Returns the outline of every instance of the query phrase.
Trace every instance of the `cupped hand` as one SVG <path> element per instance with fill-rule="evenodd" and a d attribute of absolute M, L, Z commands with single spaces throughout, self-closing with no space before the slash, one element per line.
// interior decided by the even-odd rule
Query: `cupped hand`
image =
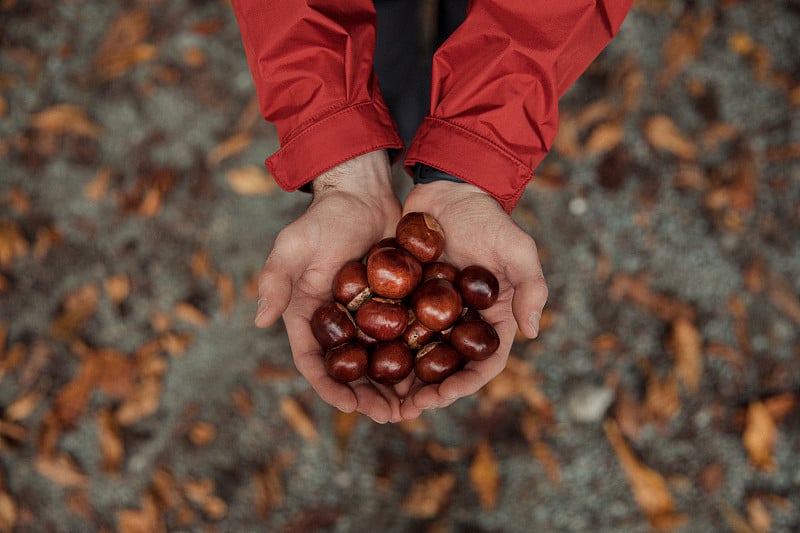
<path fill-rule="evenodd" d="M 403 212 L 428 212 L 436 218 L 444 230 L 446 241 L 445 249 L 441 259 L 461 268 L 474 264 L 482 265 L 494 273 L 500 282 L 500 293 L 497 301 L 492 307 L 481 312 L 484 318 L 494 326 L 500 338 L 500 344 L 496 353 L 484 361 L 470 361 L 465 367 L 438 384 L 414 383 L 401 407 L 401 415 L 406 419 L 416 418 L 426 409 L 444 407 L 463 397 L 473 394 L 504 369 L 517 329 L 530 339 L 538 335 L 539 322 L 548 292 L 534 240 L 515 223 L 498 202 L 482 190 L 470 184 L 437 181 L 427 184 L 415 185 L 405 201 Z"/>
<path fill-rule="evenodd" d="M 370 153 L 347 162 L 318 177 L 314 182 L 314 197 L 307 211 L 278 234 L 259 278 L 259 306 L 255 322 L 258 327 L 267 327 L 283 316 L 295 365 L 323 400 L 346 413 L 357 410 L 378 422 L 400 421 L 400 398 L 394 388 L 375 385 L 365 378 L 349 384 L 338 383 L 328 376 L 324 367 L 322 350 L 311 331 L 310 320 L 315 309 L 331 298 L 332 279 L 344 262 L 362 257 L 373 243 L 393 234 L 400 215 L 400 205 L 391 188 L 391 174 L 388 157 L 382 151 Z"/>

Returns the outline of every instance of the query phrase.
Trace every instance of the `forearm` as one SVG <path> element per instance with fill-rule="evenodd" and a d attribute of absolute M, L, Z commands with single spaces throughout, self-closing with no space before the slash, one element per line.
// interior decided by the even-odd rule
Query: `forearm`
<path fill-rule="evenodd" d="M 411 145 L 405 167 L 412 172 L 414 164 L 423 163 L 446 172 L 489 191 L 509 211 L 514 207 L 535 169 L 550 149 L 558 127 L 558 99 L 586 68 L 617 32 L 633 0 L 565 2 L 552 2 L 548 0 L 520 0 L 497 2 L 475 0 L 465 21 L 437 52 L 434 58 L 430 113 Z"/>

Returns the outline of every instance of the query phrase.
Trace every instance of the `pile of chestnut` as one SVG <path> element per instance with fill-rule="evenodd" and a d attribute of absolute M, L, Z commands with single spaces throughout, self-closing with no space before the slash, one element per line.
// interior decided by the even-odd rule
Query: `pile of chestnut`
<path fill-rule="evenodd" d="M 461 368 L 469 360 L 483 360 L 492 355 L 499 347 L 499 338 L 493 326 L 484 320 L 479 312 L 492 306 L 498 298 L 499 284 L 495 275 L 482 266 L 474 265 L 460 270 L 449 263 L 437 261 L 444 249 L 445 237 L 438 220 L 426 213 L 407 213 L 398 223 L 395 237 L 382 240 L 372 246 L 363 260 L 353 260 L 343 265 L 333 280 L 333 299 L 318 308 L 311 318 L 312 333 L 323 348 L 326 371 L 333 379 L 344 383 L 358 380 L 365 375 L 375 382 L 386 385 L 398 383 L 412 372 L 424 383 L 438 383 Z"/>

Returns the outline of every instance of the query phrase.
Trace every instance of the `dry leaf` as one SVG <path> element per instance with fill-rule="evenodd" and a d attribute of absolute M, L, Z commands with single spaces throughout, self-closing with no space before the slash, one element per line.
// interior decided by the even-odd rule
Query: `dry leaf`
<path fill-rule="evenodd" d="M 83 192 L 85 198 L 92 201 L 97 202 L 106 196 L 113 176 L 113 170 L 109 167 L 101 167 L 85 186 Z"/>
<path fill-rule="evenodd" d="M 696 144 L 682 133 L 668 116 L 662 115 L 658 115 L 649 119 L 645 125 L 645 135 L 647 139 L 654 148 L 667 151 L 682 159 L 689 160 L 694 160 L 697 156 L 697 149 Z"/>
<path fill-rule="evenodd" d="M 126 274 L 119 274 L 106 278 L 104 281 L 104 288 L 109 299 L 114 303 L 118 305 L 125 301 L 130 293 L 130 280 Z"/>
<path fill-rule="evenodd" d="M 209 423 L 203 422 L 197 422 L 191 426 L 188 433 L 188 437 L 191 443 L 197 446 L 206 446 L 215 440 L 217 435 L 216 427 Z"/>
<path fill-rule="evenodd" d="M 684 317 L 677 317 L 672 323 L 672 333 L 670 345 L 675 362 L 675 375 L 690 394 L 696 394 L 699 390 L 703 370 L 702 349 L 702 338 L 696 327 Z"/>
<path fill-rule="evenodd" d="M 339 454 L 339 459 L 342 463 L 345 458 L 348 445 L 351 437 L 362 415 L 355 411 L 348 413 L 336 410 L 333 413 L 334 418 L 333 423 L 333 428 Z"/>
<path fill-rule="evenodd" d="M 28 194 L 21 188 L 15 186 L 10 189 L 6 195 L 6 201 L 16 214 L 21 215 L 27 214 L 31 208 L 31 200 Z"/>
<path fill-rule="evenodd" d="M 293 461 L 293 455 L 291 452 L 282 452 L 270 461 L 264 470 L 257 473 L 254 477 L 256 508 L 259 515 L 263 520 L 267 520 L 273 510 L 282 506 L 285 501 L 285 494 L 282 477 L 283 472 L 288 465 Z"/>
<path fill-rule="evenodd" d="M 315 443 L 319 440 L 319 434 L 313 422 L 306 413 L 297 401 L 290 397 L 282 397 L 280 404 L 280 412 L 295 432 L 297 433 L 308 442 Z"/>
<path fill-rule="evenodd" d="M 756 533 L 769 533 L 772 525 L 772 518 L 762 498 L 754 497 L 747 500 L 747 512 L 750 525 Z"/>
<path fill-rule="evenodd" d="M 105 472 L 118 472 L 124 459 L 125 451 L 124 445 L 119 427 L 110 409 L 104 408 L 98 415 L 97 419 L 98 441 L 99 447 L 103 460 L 102 467 Z"/>
<path fill-rule="evenodd" d="M 771 303 L 797 324 L 800 325 L 800 300 L 796 294 L 794 289 L 788 281 L 776 273 L 771 273 L 769 281 L 769 286 L 768 295 Z"/>
<path fill-rule="evenodd" d="M 84 488 L 88 486 L 89 479 L 75 464 L 70 457 L 65 454 L 57 454 L 59 455 L 49 456 L 39 455 L 35 461 L 35 468 L 37 472 L 59 486 L 67 488 L 74 487 Z"/>
<path fill-rule="evenodd" d="M 629 447 L 621 433 L 617 424 L 614 420 L 607 420 L 604 425 L 605 433 L 615 452 L 631 487 L 635 499 L 641 509 L 647 516 L 652 526 L 662 529 L 670 529 L 685 521 L 685 517 L 675 514 L 674 510 L 675 504 L 672 496 L 667 487 L 666 481 L 660 474 L 641 463 Z"/>
<path fill-rule="evenodd" d="M 60 231 L 54 227 L 42 227 L 37 230 L 32 253 L 35 258 L 40 261 L 46 257 L 51 248 L 62 241 L 62 236 Z"/>
<path fill-rule="evenodd" d="M 19 516 L 17 504 L 13 497 L 0 486 L 0 531 L 7 532 L 13 531 L 16 527 Z"/>
<path fill-rule="evenodd" d="M 494 454 L 488 442 L 482 441 L 479 445 L 469 470 L 469 475 L 473 488 L 477 492 L 481 506 L 485 510 L 490 510 L 495 508 L 497 501 L 500 482 L 499 467 Z"/>
<path fill-rule="evenodd" d="M 99 289 L 96 284 L 91 282 L 71 292 L 64 300 L 61 313 L 55 318 L 51 324 L 51 331 L 56 338 L 67 340 L 71 340 L 79 331 L 87 320 L 93 316 L 97 308 L 99 297 Z"/>
<path fill-rule="evenodd" d="M 220 273 L 215 277 L 215 282 L 220 300 L 220 310 L 223 315 L 228 317 L 232 315 L 236 297 L 235 285 L 233 279 L 229 274 Z"/>
<path fill-rule="evenodd" d="M 115 415 L 118 423 L 122 426 L 129 426 L 148 416 L 153 414 L 158 411 L 162 390 L 162 381 L 160 377 L 152 376 L 147 376 L 137 383 L 130 394 L 121 405 Z"/>
<path fill-rule="evenodd" d="M 101 369 L 96 358 L 89 357 L 83 360 L 75 377 L 59 390 L 53 402 L 53 411 L 63 427 L 69 428 L 74 427 L 79 417 L 86 411 L 90 397 L 100 375 Z"/>
<path fill-rule="evenodd" d="M 207 57 L 205 52 L 201 49 L 197 47 L 190 47 L 183 51 L 183 58 L 186 65 L 192 68 L 198 68 L 202 66 L 206 63 Z"/>
<path fill-rule="evenodd" d="M 203 327 L 207 325 L 209 317 L 196 307 L 187 302 L 179 302 L 174 306 L 173 310 L 176 317 L 181 320 L 197 327 Z"/>
<path fill-rule="evenodd" d="M 4 418 L 11 421 L 17 422 L 25 419 L 32 414 L 43 398 L 42 392 L 35 390 L 27 393 L 17 398 L 10 404 L 7 407 L 4 414 Z"/>
<path fill-rule="evenodd" d="M 448 502 L 456 481 L 455 475 L 449 472 L 437 474 L 415 481 L 403 500 L 402 507 L 405 514 L 414 518 L 425 519 L 436 517 Z"/>
<path fill-rule="evenodd" d="M 207 160 L 210 166 L 215 166 L 229 158 L 239 154 L 245 150 L 251 144 L 252 140 L 251 136 L 245 132 L 239 132 L 224 140 L 210 151 Z"/>
<path fill-rule="evenodd" d="M 605 123 L 597 126 L 592 132 L 585 144 L 585 149 L 588 155 L 599 155 L 610 151 L 619 145 L 623 138 L 624 132 L 621 124 L 617 123 Z"/>
<path fill-rule="evenodd" d="M 16 258 L 23 257 L 28 253 L 29 245 L 18 226 L 8 221 L 0 221 L 0 268 L 8 269 Z"/>
<path fill-rule="evenodd" d="M 244 167 L 230 170 L 227 174 L 227 179 L 230 186 L 235 192 L 241 195 L 261 195 L 270 194 L 277 186 L 271 175 L 263 169 L 255 166 L 246 166 Z"/>
<path fill-rule="evenodd" d="M 150 19 L 148 13 L 143 8 L 122 13 L 112 22 L 105 35 L 94 61 L 95 70 L 102 79 L 109 80 L 122 76 L 136 65 L 154 58 L 158 50 L 156 46 L 142 42 L 149 32 Z"/>
<path fill-rule="evenodd" d="M 670 420 L 677 415 L 681 408 L 681 404 L 677 380 L 673 374 L 670 375 L 661 381 L 656 375 L 651 375 L 648 381 L 643 409 L 644 417 L 650 420 L 663 421 Z"/>
<path fill-rule="evenodd" d="M 0 436 L 16 441 L 21 442 L 25 441 L 27 437 L 27 429 L 23 426 L 19 424 L 0 419 Z"/>
<path fill-rule="evenodd" d="M 671 322 L 678 317 L 682 317 L 690 321 L 695 321 L 695 310 L 688 304 L 663 294 L 655 293 L 650 290 L 645 276 L 630 276 L 626 274 L 616 274 L 613 279 L 608 293 L 613 300 L 628 299 L 645 308 L 660 319 Z"/>
<path fill-rule="evenodd" d="M 89 118 L 84 108 L 71 104 L 57 104 L 33 115 L 31 121 L 31 126 L 43 133 L 54 135 L 62 135 L 69 134 L 81 137 L 97 138 L 103 130 Z"/>
<path fill-rule="evenodd" d="M 742 438 L 744 446 L 747 451 L 751 464 L 764 471 L 771 472 L 775 470 L 776 464 L 773 455 L 775 442 L 777 437 L 777 426 L 770 413 L 762 402 L 756 401 L 749 405 L 746 416 L 746 425 Z"/>
<path fill-rule="evenodd" d="M 119 533 L 166 533 L 166 528 L 154 496 L 150 494 L 146 494 L 142 497 L 140 510 L 128 510 L 120 511 L 117 516 L 117 524 Z"/>

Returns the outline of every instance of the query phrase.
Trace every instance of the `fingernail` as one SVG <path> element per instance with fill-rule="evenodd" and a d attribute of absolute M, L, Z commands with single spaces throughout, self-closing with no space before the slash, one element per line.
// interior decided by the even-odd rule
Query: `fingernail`
<path fill-rule="evenodd" d="M 537 338 L 539 331 L 539 327 L 541 315 L 538 311 L 532 311 L 529 320 L 529 324 L 532 330 L 533 334 L 533 338 Z"/>
<path fill-rule="evenodd" d="M 258 306 L 255 319 L 257 323 L 261 317 L 266 313 L 268 307 L 267 298 L 261 297 L 258 301 Z"/>

